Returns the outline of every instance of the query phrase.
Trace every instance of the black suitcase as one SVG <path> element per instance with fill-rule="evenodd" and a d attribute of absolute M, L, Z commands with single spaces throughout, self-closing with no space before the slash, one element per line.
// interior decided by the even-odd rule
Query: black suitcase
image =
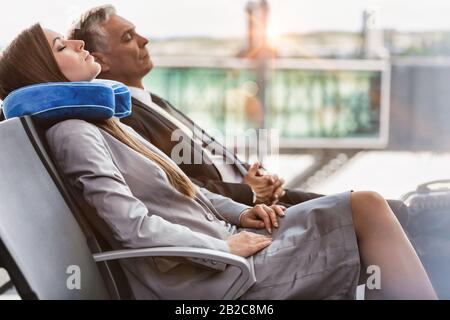
<path fill-rule="evenodd" d="M 401 197 L 409 209 L 409 222 L 406 231 L 424 266 L 440 299 L 450 299 L 450 179 L 445 180 L 438 180 L 425 183 L 418 186 L 416 190 L 408 193 Z"/>

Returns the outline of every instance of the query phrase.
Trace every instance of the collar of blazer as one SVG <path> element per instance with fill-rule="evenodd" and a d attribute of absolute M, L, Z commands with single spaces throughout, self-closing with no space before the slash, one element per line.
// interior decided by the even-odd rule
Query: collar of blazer
<path fill-rule="evenodd" d="M 177 129 L 177 127 L 170 121 L 159 113 L 155 111 L 140 101 L 134 98 L 132 98 L 132 102 L 133 108 L 135 107 L 140 108 L 146 112 L 147 113 L 151 113 L 154 118 L 166 127 L 167 127 L 168 130 L 173 131 Z M 186 137 L 191 140 L 190 146 L 193 147 L 193 152 L 195 152 L 203 156 L 208 156 L 203 152 L 202 147 L 199 143 L 194 143 L 191 136 Z M 221 178 L 221 174 L 216 166 L 213 163 L 212 167 L 216 174 Z"/>
<path fill-rule="evenodd" d="M 247 174 L 248 171 L 245 163 L 244 163 L 233 153 L 226 148 L 212 137 L 204 130 L 196 124 L 190 118 L 180 111 L 173 106 L 167 101 L 154 94 L 150 93 L 153 102 L 160 106 L 173 115 L 177 117 L 177 119 L 181 121 L 190 128 L 192 129 L 195 127 L 202 133 L 202 137 L 203 147 L 213 144 L 215 148 L 220 148 L 225 156 L 229 159 L 233 159 L 233 162 L 236 166 L 239 171 L 243 176 Z M 141 105 L 146 105 L 141 102 L 133 98 L 133 103 L 136 102 Z"/>

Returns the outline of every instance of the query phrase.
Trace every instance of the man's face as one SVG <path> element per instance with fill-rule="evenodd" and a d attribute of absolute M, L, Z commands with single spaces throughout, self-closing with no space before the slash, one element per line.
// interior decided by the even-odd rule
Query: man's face
<path fill-rule="evenodd" d="M 108 70 L 111 78 L 126 82 L 140 81 L 153 67 L 153 63 L 151 60 L 150 55 L 146 47 L 148 40 L 137 33 L 133 24 L 125 19 L 117 15 L 112 15 L 102 26 L 106 32 L 108 41 L 108 47 L 104 53 L 107 60 Z"/>

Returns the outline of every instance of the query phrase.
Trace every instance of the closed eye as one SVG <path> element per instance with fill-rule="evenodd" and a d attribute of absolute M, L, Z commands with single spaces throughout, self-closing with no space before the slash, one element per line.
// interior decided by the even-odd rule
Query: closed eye
<path fill-rule="evenodd" d="M 129 41 L 132 40 L 133 36 L 131 32 L 127 32 L 123 37 L 124 42 L 125 41 Z"/>
<path fill-rule="evenodd" d="M 63 51 L 66 47 L 65 42 L 64 42 L 62 37 L 56 37 L 53 41 L 53 49 L 57 43 L 58 45 L 58 47 L 56 49 L 57 52 L 59 52 Z"/>

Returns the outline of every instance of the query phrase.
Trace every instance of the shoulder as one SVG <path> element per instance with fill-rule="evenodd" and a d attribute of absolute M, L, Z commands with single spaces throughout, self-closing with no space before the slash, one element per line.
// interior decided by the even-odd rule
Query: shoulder
<path fill-rule="evenodd" d="M 49 128 L 46 132 L 46 138 L 48 143 L 51 148 L 60 147 L 68 142 L 75 142 L 74 144 L 81 146 L 86 143 L 97 141 L 95 142 L 100 142 L 103 140 L 99 129 L 94 125 L 84 120 L 70 119 L 58 123 Z"/>
<path fill-rule="evenodd" d="M 152 99 L 152 102 L 160 106 L 165 107 L 163 106 L 168 107 L 174 108 L 172 104 L 167 100 L 153 93 L 149 92 Z"/>
<path fill-rule="evenodd" d="M 160 126 L 163 118 L 162 116 L 149 106 L 145 105 L 141 102 L 133 99 L 132 111 L 130 115 L 124 118 L 120 119 L 121 122 L 137 129 L 143 132 L 152 132 L 156 126 Z"/>
<path fill-rule="evenodd" d="M 71 120 L 66 120 L 55 124 L 46 131 L 47 137 L 52 136 L 64 136 L 72 134 L 93 133 L 99 133 L 98 128 L 94 125 L 86 121 L 82 120 L 74 119 L 69 119 Z"/>

